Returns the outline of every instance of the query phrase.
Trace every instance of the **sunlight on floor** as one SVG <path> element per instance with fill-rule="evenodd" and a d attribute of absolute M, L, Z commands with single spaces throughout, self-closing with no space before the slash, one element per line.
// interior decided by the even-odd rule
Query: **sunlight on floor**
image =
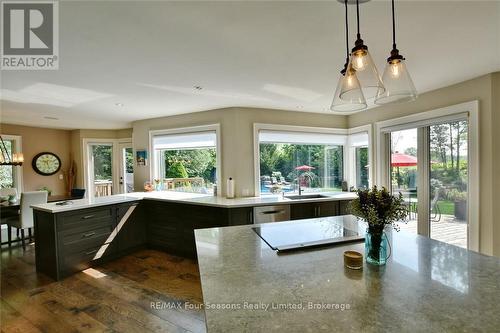
<path fill-rule="evenodd" d="M 92 277 L 97 279 L 102 278 L 107 276 L 107 275 L 93 268 L 88 268 L 88 269 L 81 271 L 84 273 Z"/>

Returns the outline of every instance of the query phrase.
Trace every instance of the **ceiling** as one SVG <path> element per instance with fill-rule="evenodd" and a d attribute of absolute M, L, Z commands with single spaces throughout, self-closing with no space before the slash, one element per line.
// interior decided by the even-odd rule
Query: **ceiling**
<path fill-rule="evenodd" d="M 235 106 L 273 108 L 309 112 L 327 113 L 345 56 L 343 6 L 336 1 L 200 1 L 169 2 L 165 1 L 60 1 L 60 65 L 57 71 L 3 71 L 1 79 L 1 122 L 59 128 L 126 128 L 135 120 Z M 420 93 L 500 70 L 500 1 L 418 1 L 397 1 L 398 47 L 405 57 L 417 88 Z M 361 6 L 361 32 L 381 72 L 391 47 L 390 3 L 386 1 L 372 1 Z M 351 14 L 351 45 L 355 37 L 354 18 Z"/>

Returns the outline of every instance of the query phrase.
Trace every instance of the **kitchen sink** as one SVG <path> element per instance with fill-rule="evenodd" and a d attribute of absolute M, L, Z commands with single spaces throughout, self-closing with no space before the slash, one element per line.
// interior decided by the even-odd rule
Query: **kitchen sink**
<path fill-rule="evenodd" d="M 294 195 L 286 196 L 284 197 L 293 200 L 297 200 L 312 199 L 325 198 L 329 198 L 329 196 L 328 195 L 316 194 L 307 194 L 303 195 Z"/>

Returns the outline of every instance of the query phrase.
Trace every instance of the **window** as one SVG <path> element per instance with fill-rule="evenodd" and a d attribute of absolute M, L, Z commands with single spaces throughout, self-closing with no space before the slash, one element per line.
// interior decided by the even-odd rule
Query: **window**
<path fill-rule="evenodd" d="M 5 165 L 0 165 L 0 188 L 16 188 L 18 193 L 22 193 L 22 171 L 21 167 L 17 166 Z M 9 156 L 12 157 L 12 154 L 21 151 L 21 136 L 6 135 L 2 135 L 3 140 Z"/>
<path fill-rule="evenodd" d="M 153 184 L 155 190 L 167 190 L 185 192 L 191 192 L 205 194 L 213 194 L 213 187 L 217 182 L 218 168 L 217 125 L 212 125 L 203 128 L 212 128 L 215 130 L 202 130 L 190 132 L 187 128 L 179 133 L 156 133 L 152 136 L 153 164 L 154 175 Z"/>
<path fill-rule="evenodd" d="M 261 195 L 296 191 L 300 185 L 304 192 L 341 191 L 344 176 L 344 146 L 346 142 L 346 135 L 341 135 L 326 133 L 316 133 L 285 131 L 259 130 L 259 151 L 260 189 Z"/>
<path fill-rule="evenodd" d="M 355 147 L 355 152 L 356 174 L 356 187 L 359 189 L 365 189 L 369 187 L 369 172 L 368 167 L 369 169 L 368 154 L 368 149 L 367 145 L 362 147 Z"/>
<path fill-rule="evenodd" d="M 369 187 L 369 134 L 365 131 L 357 132 L 349 135 L 347 139 L 349 150 L 350 165 L 352 165 L 351 171 L 348 175 L 347 179 L 350 186 L 353 186 L 358 189 L 365 189 Z"/>

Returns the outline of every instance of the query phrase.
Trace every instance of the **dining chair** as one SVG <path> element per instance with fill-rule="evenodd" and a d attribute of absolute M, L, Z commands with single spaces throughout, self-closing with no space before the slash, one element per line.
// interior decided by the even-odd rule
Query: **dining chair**
<path fill-rule="evenodd" d="M 0 188 L 0 197 L 6 197 L 15 196 L 17 199 L 17 189 L 15 188 Z M 1 235 L 2 225 L 7 223 L 7 219 L 13 216 L 13 214 L 10 214 L 10 209 L 8 214 L 3 213 L 0 217 L 0 235 Z M 0 243 L 1 241 L 1 236 L 0 237 Z"/>
<path fill-rule="evenodd" d="M 8 218 L 6 222 L 8 226 L 8 243 L 9 249 L 11 246 L 11 229 L 12 227 L 16 228 L 21 231 L 21 242 L 24 251 L 25 249 L 25 235 L 24 230 L 28 228 L 29 237 L 31 241 L 31 229 L 34 225 L 33 210 L 30 206 L 37 204 L 47 203 L 48 192 L 44 191 L 35 191 L 33 192 L 25 192 L 21 193 L 20 204 L 20 214 L 16 217 Z"/>

